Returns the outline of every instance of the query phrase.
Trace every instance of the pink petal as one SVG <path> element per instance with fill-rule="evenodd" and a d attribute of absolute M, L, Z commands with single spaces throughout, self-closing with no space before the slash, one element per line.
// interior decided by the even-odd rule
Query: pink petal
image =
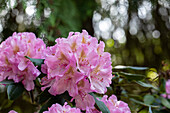
<path fill-rule="evenodd" d="M 24 61 L 21 61 L 18 66 L 18 69 L 22 71 L 26 69 L 27 65 L 28 64 Z"/>

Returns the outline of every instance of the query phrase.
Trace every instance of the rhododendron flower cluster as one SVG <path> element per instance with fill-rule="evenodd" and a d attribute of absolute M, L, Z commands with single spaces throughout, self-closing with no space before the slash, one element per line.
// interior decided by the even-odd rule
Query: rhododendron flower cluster
<path fill-rule="evenodd" d="M 113 95 L 108 98 L 107 94 L 106 96 L 105 94 L 101 100 L 102 101 L 103 101 L 110 111 L 112 113 L 131 113 L 130 108 L 129 110 L 128 104 L 122 101 L 118 101 L 116 96 L 114 95 Z"/>
<path fill-rule="evenodd" d="M 81 113 L 81 112 L 79 108 L 71 108 L 68 104 L 67 106 L 67 102 L 65 102 L 65 103 L 62 107 L 59 103 L 58 105 L 57 103 L 52 105 L 48 110 L 49 111 L 45 111 L 42 113 Z"/>
<path fill-rule="evenodd" d="M 34 89 L 34 81 L 40 74 L 40 72 L 34 64 L 28 59 L 25 56 L 32 58 L 36 61 L 41 59 L 45 59 L 44 64 L 41 65 L 41 71 L 46 74 L 43 78 L 39 77 L 40 83 L 42 85 L 41 89 L 44 91 L 47 87 L 50 94 L 55 96 L 64 93 L 66 90 L 72 98 L 71 101 L 75 100 L 76 108 L 72 108 L 65 102 L 63 106 L 57 103 L 52 105 L 48 110 L 42 113 L 81 113 L 81 111 L 88 113 L 103 113 L 96 108 L 95 107 L 95 101 L 93 96 L 88 93 L 93 92 L 103 94 L 107 91 L 107 87 L 109 87 L 111 83 L 112 75 L 111 57 L 110 53 L 104 51 L 105 44 L 101 40 L 98 44 L 98 40 L 94 37 L 92 37 L 86 32 L 88 31 L 83 30 L 82 33 L 76 32 L 70 32 L 68 38 L 60 38 L 56 39 L 56 45 L 52 46 L 46 48 L 46 46 L 42 40 L 38 38 L 32 33 L 15 33 L 10 37 L 0 44 L 0 50 L 0 82 L 6 79 L 13 80 L 15 83 L 22 82 L 25 88 L 29 91 Z M 111 113 L 131 113 L 127 103 L 122 101 L 118 101 L 115 95 L 110 96 L 104 95 L 101 100 L 108 108 Z M 167 94 L 170 93 L 169 89 L 170 82 L 167 81 L 166 88 Z M 8 113 L 17 113 L 16 111 L 12 110 Z"/>
<path fill-rule="evenodd" d="M 163 97 L 170 99 L 170 79 L 166 81 L 166 87 L 165 85 L 166 94 L 162 94 Z"/>
<path fill-rule="evenodd" d="M 130 108 L 129 110 L 128 104 L 122 101 L 118 101 L 116 96 L 114 95 L 112 95 L 108 98 L 107 94 L 106 96 L 105 94 L 101 100 L 103 103 L 104 101 L 104 103 L 107 107 L 109 109 L 110 113 L 131 113 Z M 95 108 L 88 108 L 90 109 L 86 109 L 86 113 L 101 113 L 103 112 L 99 111 Z M 99 98 L 98 100 L 100 100 Z"/>
<path fill-rule="evenodd" d="M 111 113 L 131 113 L 130 108 L 129 110 L 128 104 L 122 101 L 118 101 L 116 96 L 114 95 L 113 95 L 108 98 L 107 94 L 106 96 L 105 94 L 101 100 L 108 108 L 110 112 Z M 44 111 L 43 113 L 81 113 L 81 110 L 78 108 L 71 108 L 67 103 L 66 101 L 62 107 L 59 103 L 58 105 L 58 103 L 54 104 L 49 108 L 48 107 L 48 111 Z M 86 111 L 86 113 L 101 113 L 103 112 L 99 111 L 95 108 L 88 108 L 87 106 Z M 18 113 L 12 110 L 8 113 Z"/>
<path fill-rule="evenodd" d="M 48 107 L 48 111 L 44 111 L 43 113 L 81 113 L 80 109 L 78 108 L 71 108 L 67 103 L 66 101 L 62 107 L 59 103 L 58 105 L 58 103 L 54 104 L 49 108 Z M 16 111 L 12 110 L 7 113 L 18 113 Z"/>
<path fill-rule="evenodd" d="M 88 107 L 89 108 L 93 108 L 95 103 L 95 102 L 92 96 L 87 93 L 92 92 L 103 94 L 106 92 L 107 88 L 111 83 L 112 75 L 111 57 L 110 53 L 104 51 L 105 44 L 101 40 L 99 44 L 98 45 L 98 41 L 95 37 L 91 37 L 84 29 L 82 33 L 76 32 L 75 33 L 71 32 L 69 34 L 68 38 L 60 38 L 56 39 L 56 45 L 47 48 L 47 52 L 45 61 L 45 65 L 41 67 L 43 67 L 47 69 L 45 72 L 44 68 L 42 71 L 47 73 L 47 77 L 42 78 L 42 86 L 43 84 L 42 90 L 43 90 L 48 87 L 50 87 L 49 91 L 52 95 L 56 95 L 64 93 L 66 91 L 68 91 L 69 95 L 72 96 L 76 103 L 76 107 L 78 107 L 84 110 Z"/>
<path fill-rule="evenodd" d="M 22 33 L 15 33 L 10 37 L 3 42 L 1 43 L 0 48 L 0 81 L 2 81 L 6 79 L 11 79 L 15 82 L 17 83 L 22 81 L 23 84 L 25 88 L 29 91 L 33 89 L 34 89 L 34 84 L 33 80 L 35 80 L 38 75 L 39 77 L 40 73 L 40 72 L 33 64 L 29 59 L 25 58 L 25 56 L 27 56 L 32 58 L 36 58 L 40 59 L 45 58 L 45 52 L 46 46 L 42 40 L 38 38 L 32 33 L 29 33 L 26 32 Z"/>

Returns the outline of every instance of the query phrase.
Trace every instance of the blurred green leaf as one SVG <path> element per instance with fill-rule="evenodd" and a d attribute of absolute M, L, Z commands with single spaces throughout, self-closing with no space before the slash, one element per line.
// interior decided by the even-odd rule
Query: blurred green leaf
<path fill-rule="evenodd" d="M 49 21 L 52 27 L 53 26 L 54 28 L 56 21 L 56 17 L 53 15 L 51 15 L 49 19 L 51 19 Z"/>
<path fill-rule="evenodd" d="M 44 64 L 44 60 L 46 59 L 37 59 L 31 58 L 27 56 L 24 57 L 28 58 L 35 66 L 42 66 L 40 65 Z"/>
<path fill-rule="evenodd" d="M 131 66 L 127 66 L 117 65 L 119 66 L 115 66 L 114 69 L 125 69 L 138 70 L 148 70 L 150 68 L 146 67 L 137 67 Z"/>
<path fill-rule="evenodd" d="M 12 80 L 4 80 L 0 82 L 2 84 L 6 84 L 6 85 L 14 83 Z"/>
<path fill-rule="evenodd" d="M 161 101 L 162 104 L 166 107 L 170 109 L 170 102 L 166 99 L 162 97 L 160 97 Z"/>
<path fill-rule="evenodd" d="M 39 94 L 37 98 L 38 98 L 38 103 L 41 104 L 46 101 L 51 97 L 51 94 L 47 91 L 50 89 L 45 89 L 44 91 Z"/>
<path fill-rule="evenodd" d="M 27 6 L 26 4 L 26 0 L 21 0 L 23 9 L 25 10 Z"/>
<path fill-rule="evenodd" d="M 50 108 L 52 104 L 56 104 L 57 103 L 63 105 L 63 103 L 64 99 L 60 96 L 62 95 L 56 95 L 58 96 L 54 96 L 49 99 L 48 102 L 43 105 L 40 110 L 39 113 L 44 113 L 42 112 L 48 110 L 49 106 Z"/>
<path fill-rule="evenodd" d="M 43 113 L 43 112 L 48 110 L 49 107 L 51 107 L 51 105 L 55 103 L 53 98 L 50 98 L 48 102 L 42 106 L 39 112 L 39 113 Z"/>
<path fill-rule="evenodd" d="M 165 91 L 166 80 L 163 78 L 161 80 L 160 91 L 164 93 Z"/>
<path fill-rule="evenodd" d="M 147 94 L 147 95 L 144 96 L 144 102 L 145 104 L 149 104 L 149 105 L 153 103 L 155 99 L 152 95 Z"/>
<path fill-rule="evenodd" d="M 142 82 L 143 81 L 136 81 L 136 83 L 144 87 L 151 88 L 156 89 L 154 90 L 159 90 L 159 89 L 150 84 Z"/>
<path fill-rule="evenodd" d="M 21 96 L 24 91 L 24 86 L 22 84 L 18 83 L 13 83 L 15 84 L 9 84 L 7 87 L 7 91 L 8 99 L 10 100 L 14 100 L 18 98 L 20 96 Z"/>
<path fill-rule="evenodd" d="M 10 107 L 12 105 L 14 101 L 13 101 L 6 99 L 7 100 L 3 99 L 5 100 L 1 101 L 0 109 L 3 109 L 1 108 L 5 109 L 6 107 L 6 109 Z"/>
<path fill-rule="evenodd" d="M 151 105 L 144 103 L 133 98 L 130 98 L 130 100 L 141 105 L 149 107 L 158 108 L 159 108 L 159 106 Z"/>
<path fill-rule="evenodd" d="M 93 96 L 95 100 L 95 102 L 100 110 L 103 112 L 101 113 L 110 113 L 109 109 L 108 109 L 104 103 L 96 98 L 95 94 L 91 93 L 88 93 Z"/>
<path fill-rule="evenodd" d="M 144 109 L 138 112 L 139 113 L 148 113 L 148 110 L 146 109 Z"/>
<path fill-rule="evenodd" d="M 157 75 L 159 74 L 153 71 L 149 71 L 147 74 L 147 77 L 151 79 L 148 80 L 152 81 L 156 81 L 157 80 L 159 75 Z"/>
<path fill-rule="evenodd" d="M 119 74 L 125 76 L 127 79 L 132 80 L 141 80 L 145 78 L 145 75 L 138 74 L 134 74 L 123 72 L 119 72 Z"/>
<path fill-rule="evenodd" d="M 39 113 L 43 113 L 43 112 L 48 110 L 49 107 L 51 107 L 51 105 L 55 103 L 55 100 L 52 98 L 50 98 L 48 102 L 42 106 L 39 112 Z"/>
<path fill-rule="evenodd" d="M 30 92 L 29 90 L 29 95 L 31 99 L 32 103 L 34 103 L 34 97 L 33 90 L 31 90 Z"/>

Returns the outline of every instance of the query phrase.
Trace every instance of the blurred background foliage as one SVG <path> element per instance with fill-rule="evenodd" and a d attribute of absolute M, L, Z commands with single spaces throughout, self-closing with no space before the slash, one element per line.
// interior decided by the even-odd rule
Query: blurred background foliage
<path fill-rule="evenodd" d="M 145 82 L 152 84 L 156 87 L 160 87 L 162 82 L 161 79 L 166 80 L 170 78 L 170 62 L 170 0 L 84 0 L 14 0 L 0 0 L 0 40 L 1 42 L 13 34 L 13 32 L 34 32 L 36 36 L 42 38 L 47 45 L 55 45 L 54 40 L 59 37 L 67 37 L 70 31 L 76 31 L 81 32 L 82 29 L 86 29 L 90 34 L 105 42 L 106 46 L 105 51 L 112 53 L 112 58 L 113 66 L 121 64 L 123 65 L 140 66 L 153 67 L 145 71 L 140 71 L 136 73 L 145 75 L 148 80 L 142 79 Z M 146 98 L 154 93 L 154 99 L 158 94 L 154 92 L 151 88 L 147 89 L 140 86 L 135 82 L 130 79 L 126 79 L 119 76 L 124 73 L 117 73 L 118 78 L 114 79 L 113 82 L 118 85 L 112 87 L 109 91 L 114 93 L 121 99 L 126 100 L 126 98 L 122 97 L 123 93 L 129 95 L 123 95 L 126 97 L 140 95 L 134 99 L 142 100 L 144 95 Z M 34 103 L 30 104 L 31 102 L 27 93 L 16 101 L 10 101 L 6 99 L 7 97 L 5 93 L 5 87 L 0 85 L 0 112 L 6 113 L 12 108 L 16 109 L 22 113 L 31 113 L 40 107 Z M 142 105 L 131 103 L 127 99 L 127 101 L 133 108 L 133 112 L 144 111 L 140 113 L 148 113 L 148 107 L 147 109 Z M 123 70 L 134 74 L 136 71 L 127 70 Z M 113 71 L 120 71 L 114 69 Z"/>
<path fill-rule="evenodd" d="M 61 37 L 66 37 L 70 31 L 81 31 L 82 29 L 86 29 L 90 35 L 95 36 L 99 39 L 104 40 L 107 45 L 106 51 L 108 51 L 113 54 L 112 59 L 115 65 L 119 64 L 132 65 L 145 66 L 149 66 L 157 68 L 160 68 L 162 60 L 170 59 L 169 50 L 170 52 L 170 14 L 170 0 L 85 0 L 87 1 L 79 0 L 0 0 L 0 39 L 1 41 L 12 35 L 13 32 L 33 32 L 39 37 L 44 39 L 48 45 L 53 45 L 56 38 Z"/>

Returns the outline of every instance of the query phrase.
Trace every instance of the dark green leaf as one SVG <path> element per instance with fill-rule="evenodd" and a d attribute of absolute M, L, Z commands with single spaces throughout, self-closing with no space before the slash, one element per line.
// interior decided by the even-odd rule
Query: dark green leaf
<path fill-rule="evenodd" d="M 34 103 L 34 97 L 32 89 L 30 92 L 29 92 L 32 103 Z"/>
<path fill-rule="evenodd" d="M 160 97 L 161 101 L 162 104 L 166 107 L 170 109 L 170 104 L 168 100 L 162 97 Z"/>
<path fill-rule="evenodd" d="M 9 84 L 7 87 L 7 91 L 8 99 L 10 100 L 14 100 L 18 98 L 20 96 L 21 96 L 24 90 L 24 88 L 22 84 L 18 83 L 17 84 L 15 83 L 13 84 Z"/>
<path fill-rule="evenodd" d="M 108 109 L 104 103 L 96 98 L 96 96 L 92 93 L 88 93 L 93 96 L 95 100 L 95 102 L 100 110 L 103 112 L 101 113 L 110 113 L 109 109 Z"/>
<path fill-rule="evenodd" d="M 144 98 L 144 102 L 145 104 L 149 104 L 149 105 L 153 103 L 155 99 L 153 96 L 148 94 L 149 95 L 145 95 Z"/>
<path fill-rule="evenodd" d="M 58 103 L 62 105 L 63 105 L 64 101 L 63 103 L 64 99 L 59 95 L 55 96 L 54 96 L 49 99 L 47 103 L 42 106 L 39 112 L 39 113 L 43 113 L 43 111 L 47 111 L 49 107 L 51 107 L 52 104 Z"/>
<path fill-rule="evenodd" d="M 38 97 L 38 103 L 41 104 L 46 101 L 51 97 L 51 94 L 47 91 L 50 89 L 46 89 L 42 92 L 41 93 Z"/>
<path fill-rule="evenodd" d="M 150 107 L 150 106 L 154 108 L 159 108 L 159 106 L 157 106 L 146 104 L 140 101 L 133 99 L 135 98 L 130 98 L 130 100 L 141 105 L 145 106 Z"/>
<path fill-rule="evenodd" d="M 14 83 L 13 81 L 9 80 L 4 80 L 0 82 L 0 84 L 6 84 L 6 85 Z"/>
<path fill-rule="evenodd" d="M 50 98 L 48 102 L 44 105 L 42 106 L 39 112 L 39 113 L 43 113 L 43 112 L 48 110 L 49 107 L 51 107 L 51 105 L 55 103 L 53 98 Z"/>
<path fill-rule="evenodd" d="M 161 80 L 160 91 L 164 93 L 165 91 L 166 80 L 163 78 Z"/>
<path fill-rule="evenodd" d="M 115 66 L 114 69 L 125 69 L 138 70 L 148 70 L 150 68 L 146 67 L 139 67 L 127 66 L 117 65 L 119 66 Z"/>
<path fill-rule="evenodd" d="M 24 57 L 28 58 L 31 62 L 34 62 L 32 63 L 36 66 L 42 66 L 40 65 L 44 64 L 44 60 L 46 59 L 34 59 L 27 56 Z"/>
<path fill-rule="evenodd" d="M 51 20 L 49 21 L 52 26 L 54 27 L 56 23 L 56 17 L 53 15 L 51 15 L 49 19 Z"/>
<path fill-rule="evenodd" d="M 145 75 L 138 74 L 134 74 L 122 72 L 119 72 L 119 74 L 126 77 L 127 79 L 132 80 L 141 80 L 145 78 Z"/>
<path fill-rule="evenodd" d="M 150 84 L 142 82 L 143 81 L 136 81 L 136 83 L 144 87 L 156 89 L 154 90 L 158 90 L 159 89 L 154 86 Z"/>

